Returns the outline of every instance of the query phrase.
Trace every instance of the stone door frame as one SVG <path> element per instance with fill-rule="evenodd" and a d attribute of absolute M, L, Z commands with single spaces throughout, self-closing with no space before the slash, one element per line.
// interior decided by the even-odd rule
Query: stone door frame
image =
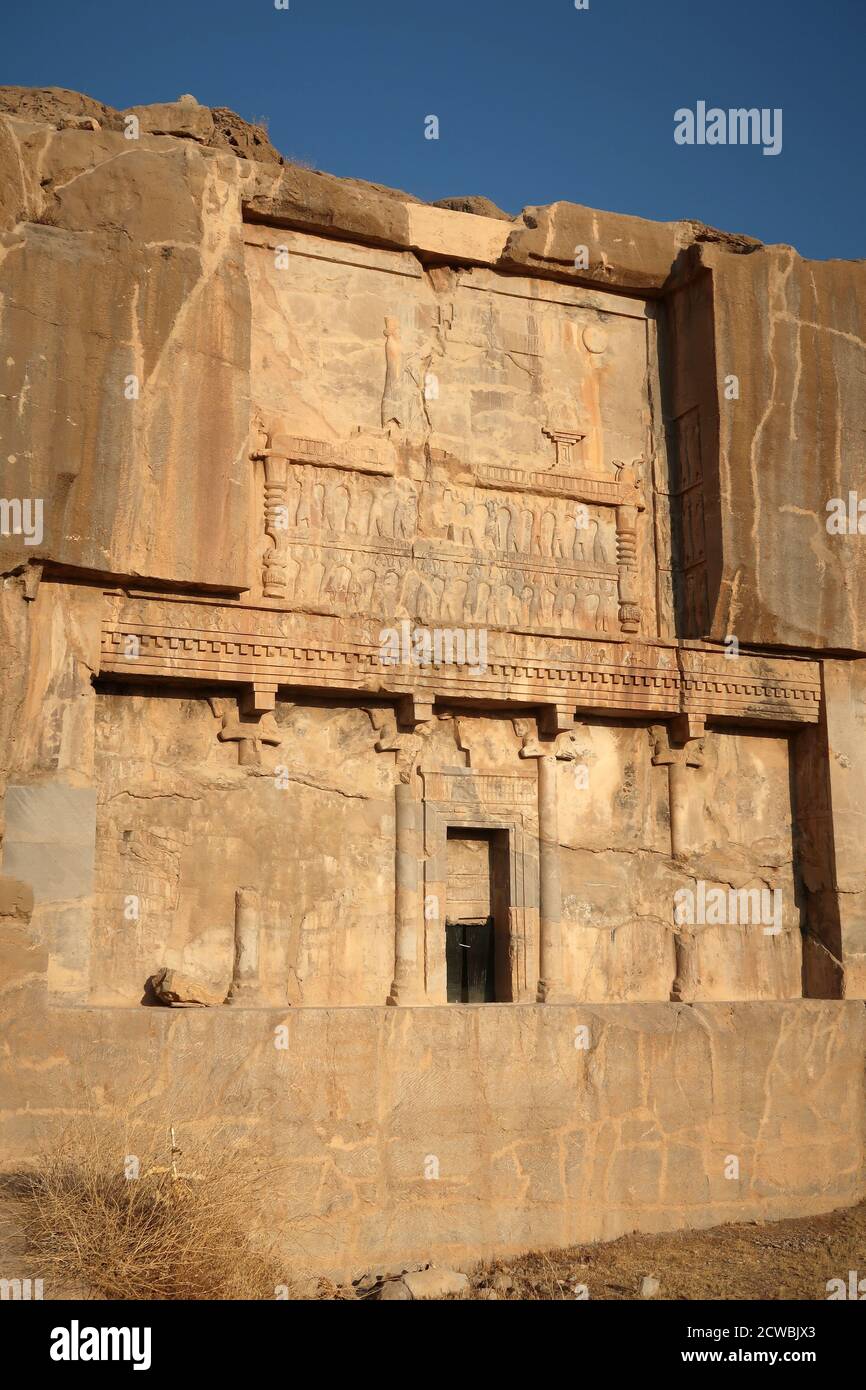
<path fill-rule="evenodd" d="M 538 975 L 538 861 L 535 775 L 506 773 L 479 773 L 462 767 L 441 772 L 422 771 L 424 960 L 427 1003 L 447 1004 L 447 984 L 445 950 L 445 908 L 447 900 L 447 834 L 449 827 L 508 833 L 508 924 L 512 1001 L 524 1003 L 535 1001 Z M 440 791 L 443 782 L 458 778 L 461 798 L 436 799 L 427 795 L 429 790 Z M 490 804 L 483 793 L 492 791 L 503 799 L 501 804 Z"/>

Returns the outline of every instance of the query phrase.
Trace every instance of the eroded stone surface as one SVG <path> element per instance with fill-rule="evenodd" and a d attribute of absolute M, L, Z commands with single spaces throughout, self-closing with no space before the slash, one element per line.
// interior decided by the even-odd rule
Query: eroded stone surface
<path fill-rule="evenodd" d="M 228 1009 L 92 1009 L 35 1012 L 29 961 L 13 957 L 3 936 L 4 1038 L 0 1140 L 7 1165 L 24 1163 L 40 1140 L 65 1128 L 78 1110 L 108 1117 L 134 1097 L 137 1113 L 153 1113 L 156 1126 L 171 1116 L 181 1143 L 213 1122 L 255 1136 L 256 1151 L 274 1161 L 264 1218 L 284 1249 L 288 1269 L 352 1278 L 371 1268 L 400 1269 L 414 1260 L 461 1266 L 467 1260 L 615 1236 L 634 1229 L 656 1231 L 825 1211 L 857 1200 L 862 1192 L 864 1010 L 857 1001 L 820 1001 L 489 1008 L 232 1010 Z M 286 1047 L 274 1047 L 275 1030 L 285 1032 Z"/>
<path fill-rule="evenodd" d="M 687 220 L 664 225 L 560 202 L 510 218 L 478 197 L 423 204 L 409 194 L 284 163 L 260 129 L 190 98 L 120 112 L 72 92 L 0 90 L 0 569 L 0 787 L 4 794 L 0 911 L 14 1062 L 0 1114 L 11 1163 L 33 1154 L 71 1066 L 113 1100 L 183 1093 L 184 1113 L 258 1125 L 265 1149 L 292 1158 L 273 1213 L 290 1249 L 291 1210 L 310 1222 L 309 1258 L 322 1270 L 489 1254 L 645 1229 L 820 1210 L 860 1196 L 864 969 L 862 538 L 849 500 L 862 472 L 863 265 L 819 263 Z M 827 502 L 844 498 L 855 530 L 827 530 Z M 156 975 L 170 1004 L 209 1003 L 202 1011 L 152 1008 Z"/>

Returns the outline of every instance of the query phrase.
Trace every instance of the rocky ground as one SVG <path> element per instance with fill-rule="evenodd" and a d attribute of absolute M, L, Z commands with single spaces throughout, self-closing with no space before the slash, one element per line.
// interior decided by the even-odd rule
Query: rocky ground
<path fill-rule="evenodd" d="M 838 1277 L 848 1285 L 851 1269 L 866 1281 L 866 1202 L 856 1206 L 816 1217 L 775 1222 L 726 1225 L 707 1230 L 658 1235 L 631 1234 L 609 1243 L 578 1246 L 567 1250 L 535 1253 L 478 1268 L 467 1277 L 453 1270 L 413 1267 L 400 1277 L 400 1270 L 374 1271 L 350 1287 L 318 1282 L 317 1297 L 337 1299 L 378 1298 L 405 1302 L 414 1298 L 464 1298 L 488 1300 L 537 1300 L 586 1298 L 623 1301 L 647 1296 L 670 1300 L 802 1300 L 827 1299 L 827 1282 Z"/>
<path fill-rule="evenodd" d="M 413 1265 L 372 1271 L 351 1284 L 341 1285 L 324 1279 L 298 1280 L 290 1289 L 291 1298 L 335 1300 L 381 1299 L 406 1302 L 415 1299 L 534 1300 L 567 1299 L 626 1300 L 650 1297 L 667 1300 L 826 1300 L 828 1280 L 841 1279 L 848 1288 L 850 1271 L 856 1271 L 866 1296 L 866 1206 L 865 1202 L 824 1215 L 776 1222 L 723 1225 L 706 1230 L 657 1235 L 630 1234 L 612 1242 L 578 1246 L 559 1251 L 538 1252 L 477 1267 L 468 1274 L 440 1266 Z M 30 1270 L 14 1203 L 0 1200 L 0 1277 L 20 1276 Z M 85 1288 L 46 1289 L 45 1298 L 93 1298 Z"/>

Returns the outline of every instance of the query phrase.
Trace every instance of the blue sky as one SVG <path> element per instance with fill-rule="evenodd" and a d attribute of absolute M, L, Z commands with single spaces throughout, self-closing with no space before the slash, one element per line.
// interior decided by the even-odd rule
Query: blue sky
<path fill-rule="evenodd" d="M 859 258 L 866 255 L 866 0 L 590 0 L 588 11 L 577 11 L 572 0 L 289 0 L 289 10 L 276 10 L 273 0 L 147 0 L 139 5 L 105 0 L 45 0 L 8 6 L 3 17 L 0 83 L 76 88 L 117 107 L 170 99 L 189 91 L 205 104 L 230 106 L 248 119 L 267 117 L 272 141 L 283 152 L 326 170 L 397 186 L 425 199 L 484 193 L 509 212 L 561 198 L 658 219 L 694 217 L 719 227 L 794 245 L 806 256 Z M 752 146 L 678 146 L 673 139 L 675 110 L 701 101 L 715 107 L 783 108 L 783 151 L 773 158 Z M 424 139 L 424 117 L 439 117 L 439 141 Z"/>

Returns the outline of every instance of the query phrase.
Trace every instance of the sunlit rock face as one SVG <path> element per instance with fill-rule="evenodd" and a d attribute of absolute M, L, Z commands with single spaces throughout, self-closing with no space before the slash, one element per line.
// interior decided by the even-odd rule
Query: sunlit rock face
<path fill-rule="evenodd" d="M 826 1120 L 862 1066 L 862 1031 L 846 1000 L 866 999 L 863 618 L 864 265 L 816 262 L 690 221 L 663 225 L 561 202 L 510 217 L 479 196 L 423 204 L 409 195 L 285 163 L 261 130 L 192 98 L 119 112 L 73 92 L 0 90 L 0 790 L 3 796 L 0 906 L 18 1053 L 41 1068 L 62 1008 L 75 1005 L 75 1047 L 97 1081 L 112 1072 L 121 1100 L 139 1058 L 172 1055 L 172 1080 L 210 1107 L 239 1058 L 268 1116 L 274 1153 L 292 1124 L 323 1220 L 317 1264 L 338 1268 L 322 1152 L 345 1118 L 379 1153 L 396 1144 L 410 1185 L 416 1160 L 444 1145 L 482 1218 L 467 1245 L 484 1250 L 526 1248 L 527 1223 L 515 1214 L 518 1177 L 550 1242 L 734 1216 L 724 1183 L 678 1199 L 669 1173 L 704 1170 L 762 1106 L 779 1124 L 755 1150 L 747 1197 L 754 1217 L 822 1209 L 856 1195 L 852 1154 L 834 1170 L 832 1125 L 819 1152 L 787 1129 L 790 1075 L 777 1057 L 805 1048 L 810 1094 Z M 583 1068 L 572 1129 L 509 1112 L 516 1146 L 504 1178 L 495 1072 L 504 1057 L 530 1096 L 564 1074 L 577 1053 Z M 448 1047 L 461 1049 L 470 1094 L 489 1096 L 466 1125 L 421 1096 L 401 1128 L 381 1119 L 408 1074 Z M 310 1077 L 327 1054 L 326 1100 L 301 1114 L 277 1097 L 256 1027 L 278 1027 L 289 1011 L 298 1074 Z M 553 1155 L 560 1141 L 604 1149 L 612 1123 L 624 1149 L 598 1186 Z M 25 1154 L 38 1128 L 22 1102 L 9 1126 L 15 1152 Z M 421 1201 L 421 1225 L 452 1256 L 446 1223 Z M 676 1105 L 695 1111 L 694 1132 L 677 1138 Z M 369 1180 L 399 1205 L 388 1164 Z M 354 1249 L 387 1257 L 360 1223 Z M 768 1173 L 784 1148 L 788 1177 L 776 1190 Z M 194 1029 L 207 1031 L 208 1064 L 195 1063 Z M 862 1102 L 853 1099 L 848 1132 L 862 1141 Z M 666 1114 L 643 1145 L 647 1107 Z M 159 1007 L 210 1011 L 167 1022 Z M 382 1062 L 388 1047 L 407 1048 L 405 1066 Z"/>

